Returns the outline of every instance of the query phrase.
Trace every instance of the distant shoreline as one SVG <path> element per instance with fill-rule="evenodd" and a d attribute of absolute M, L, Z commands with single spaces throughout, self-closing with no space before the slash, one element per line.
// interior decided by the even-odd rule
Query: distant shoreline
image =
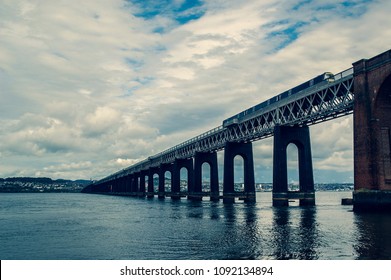
<path fill-rule="evenodd" d="M 60 179 L 54 180 L 50 178 L 42 177 L 35 178 L 31 177 L 13 177 L 11 178 L 0 178 L 0 193 L 75 193 L 80 192 L 87 185 L 92 182 L 89 180 L 70 180 Z"/>
<path fill-rule="evenodd" d="M 33 191 L 29 190 L 25 191 L 26 190 L 18 191 L 12 191 L 4 190 L 0 189 L 0 193 L 11 193 L 15 194 L 20 193 L 81 193 L 81 190 L 65 190 L 59 191 L 55 190 L 51 191 Z"/>
<path fill-rule="evenodd" d="M 0 178 L 0 193 L 80 193 L 86 185 L 93 183 L 89 180 L 72 180 L 58 179 L 54 180 L 50 178 L 42 177 L 35 178 L 29 177 L 14 177 L 10 178 Z M 353 191 L 353 183 L 315 183 L 315 191 Z M 272 183 L 257 183 L 257 192 L 272 192 Z M 298 185 L 291 185 L 292 190 L 298 189 Z M 238 187 L 243 184 L 237 183 Z"/>

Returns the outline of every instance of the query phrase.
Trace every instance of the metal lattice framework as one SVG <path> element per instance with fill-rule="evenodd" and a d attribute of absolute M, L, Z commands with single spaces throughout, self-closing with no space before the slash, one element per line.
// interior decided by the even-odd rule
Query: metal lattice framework
<path fill-rule="evenodd" d="M 292 95 L 260 110 L 247 115 L 237 124 L 226 127 L 220 126 L 213 129 L 162 152 L 105 178 L 99 181 L 103 182 L 118 178 L 165 164 L 173 163 L 176 159 L 193 157 L 198 152 L 211 152 L 222 150 L 227 142 L 249 142 L 254 141 L 272 136 L 274 131 L 274 127 L 278 125 L 311 125 L 353 113 L 354 94 L 353 93 L 353 69 L 351 68 L 335 75 L 332 81 L 324 82 Z"/>

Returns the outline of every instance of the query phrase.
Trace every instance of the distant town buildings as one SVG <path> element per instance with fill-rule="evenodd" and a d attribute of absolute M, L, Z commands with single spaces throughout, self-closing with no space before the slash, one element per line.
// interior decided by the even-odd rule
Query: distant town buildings
<path fill-rule="evenodd" d="M 0 192 L 56 192 L 80 192 L 91 181 L 85 180 L 77 180 L 75 181 L 58 179 L 60 180 L 53 180 L 49 178 L 39 178 L 19 177 L 14 178 L 8 178 L 4 179 L 0 178 Z"/>
<path fill-rule="evenodd" d="M 49 178 L 39 178 L 17 177 L 15 178 L 8 178 L 4 179 L 0 178 L 0 192 L 74 192 L 79 192 L 87 185 L 92 182 L 88 180 L 75 180 L 75 181 L 59 179 L 60 180 L 53 180 Z M 353 190 L 353 184 L 345 183 L 347 184 L 342 183 L 338 184 L 334 183 L 324 184 L 315 184 L 315 191 L 348 191 Z M 256 191 L 271 192 L 273 187 L 272 183 L 256 183 Z M 210 182 L 202 182 L 202 191 L 206 192 L 210 191 Z M 166 178 L 165 183 L 165 189 L 168 193 L 171 188 L 171 184 L 170 179 Z M 234 187 L 236 191 L 243 191 L 244 187 L 243 183 L 236 183 Z M 187 180 L 181 180 L 181 191 L 187 191 Z M 299 189 L 298 184 L 290 184 L 289 190 L 294 191 Z M 153 185 L 156 192 L 158 188 L 157 180 Z M 220 181 L 219 186 L 221 192 L 223 189 L 223 185 Z"/>

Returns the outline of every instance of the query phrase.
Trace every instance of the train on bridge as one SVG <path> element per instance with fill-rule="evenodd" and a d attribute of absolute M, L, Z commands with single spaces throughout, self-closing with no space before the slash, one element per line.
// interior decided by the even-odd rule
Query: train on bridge
<path fill-rule="evenodd" d="M 192 200 L 202 200 L 205 195 L 210 196 L 210 200 L 216 201 L 222 198 L 224 203 L 231 203 L 240 198 L 247 202 L 255 202 L 255 178 L 252 142 L 273 135 L 273 206 L 289 206 L 289 199 L 299 199 L 300 205 L 315 206 L 315 195 L 309 126 L 354 113 L 354 186 L 353 199 L 354 211 L 391 211 L 391 152 L 391 121 L 389 91 L 391 87 L 391 49 L 370 59 L 362 59 L 353 63 L 353 67 L 336 74 L 326 72 L 223 121 L 223 125 L 213 129 L 120 171 L 106 177 L 85 187 L 84 192 L 90 193 L 147 197 L 157 196 L 161 198 L 169 196 L 173 199 L 179 199 L 184 196 Z M 287 145 L 294 143 L 298 150 L 300 186 L 298 191 L 289 191 L 288 184 Z M 244 192 L 240 192 L 235 189 L 234 176 L 235 165 L 234 160 L 237 155 L 243 158 L 243 172 Z M 223 181 L 223 192 L 220 196 L 217 152 L 224 148 Z M 202 188 L 203 168 L 204 163 L 210 164 L 210 192 L 204 192 Z M 187 169 L 187 192 L 181 189 L 181 168 Z M 171 172 L 171 189 L 165 189 L 165 172 Z M 154 177 L 157 173 L 159 180 L 158 190 L 154 186 Z"/>
<path fill-rule="evenodd" d="M 295 94 L 307 89 L 325 82 L 329 83 L 330 82 L 334 82 L 334 74 L 330 72 L 325 72 L 295 87 L 285 91 L 261 103 L 256 105 L 233 116 L 224 120 L 223 123 L 223 127 L 225 128 L 232 125 L 240 123 L 243 120 L 247 119 L 247 116 L 252 115 L 257 112 L 258 112 L 266 107 L 271 105 L 288 97 Z"/>

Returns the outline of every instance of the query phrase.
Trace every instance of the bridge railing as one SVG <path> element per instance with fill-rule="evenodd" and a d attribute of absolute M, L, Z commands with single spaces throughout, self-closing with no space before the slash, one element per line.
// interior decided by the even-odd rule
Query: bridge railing
<path fill-rule="evenodd" d="M 135 172 L 139 172 L 146 169 L 150 167 L 155 167 L 179 157 L 177 151 L 182 150 L 180 149 L 185 149 L 190 146 L 194 145 L 200 141 L 209 137 L 215 134 L 220 133 L 225 129 L 221 125 L 210 130 L 188 140 L 172 147 L 161 152 L 153 156 L 151 156 L 146 159 L 126 168 L 121 170 L 106 177 L 99 181 L 107 181 L 118 177 L 121 175 L 127 175 Z"/>
<path fill-rule="evenodd" d="M 341 72 L 334 75 L 334 79 L 335 81 L 345 78 L 350 78 L 353 74 L 353 67 L 349 68 Z"/>
<path fill-rule="evenodd" d="M 201 140 L 209 137 L 214 134 L 219 133 L 225 129 L 221 126 L 219 126 L 217 127 L 212 129 L 208 131 L 190 139 L 184 142 L 170 148 L 156 155 L 151 157 L 152 158 L 157 158 L 162 156 L 162 155 L 174 152 L 179 149 L 183 148 L 192 144 L 196 143 Z"/>

